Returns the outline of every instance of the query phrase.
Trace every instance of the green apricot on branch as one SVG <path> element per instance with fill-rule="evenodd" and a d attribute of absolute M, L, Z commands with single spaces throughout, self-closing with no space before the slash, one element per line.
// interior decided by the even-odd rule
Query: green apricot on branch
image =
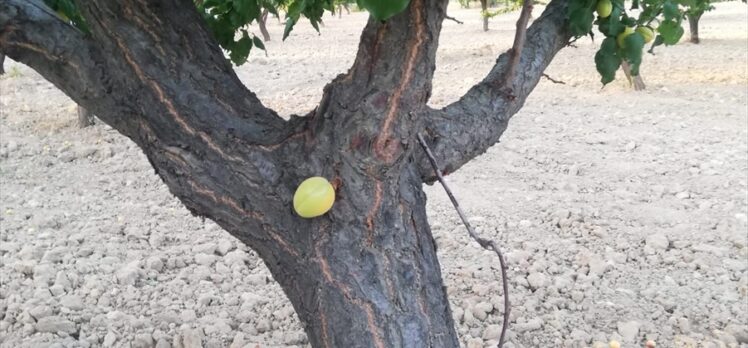
<path fill-rule="evenodd" d="M 654 31 L 651 27 L 645 26 L 641 26 L 636 29 L 636 33 L 637 32 L 643 36 L 645 43 L 649 43 L 650 42 L 654 39 Z"/>
<path fill-rule="evenodd" d="M 602 18 L 606 18 L 610 16 L 612 12 L 613 6 L 611 1 L 609 0 L 601 0 L 597 2 L 597 6 L 596 9 L 599 17 Z"/>

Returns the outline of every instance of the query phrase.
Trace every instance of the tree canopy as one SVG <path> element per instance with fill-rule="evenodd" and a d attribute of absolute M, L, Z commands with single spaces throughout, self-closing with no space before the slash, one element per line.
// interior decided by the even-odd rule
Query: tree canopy
<path fill-rule="evenodd" d="M 606 84 L 614 80 L 616 72 L 624 60 L 630 64 L 632 75 L 638 75 L 646 45 L 650 43 L 649 52 L 653 52 L 654 48 L 661 45 L 673 45 L 678 43 L 684 33 L 682 24 L 687 15 L 700 14 L 711 9 L 711 0 L 634 0 L 628 10 L 624 0 L 571 0 L 568 9 L 568 20 L 570 32 L 577 38 L 589 35 L 594 38 L 594 25 L 604 37 L 594 58 L 596 67 L 601 76 L 601 83 Z M 264 9 L 279 16 L 281 11 L 285 12 L 285 24 L 283 39 L 287 38 L 302 16 L 307 19 L 318 32 L 325 11 L 334 13 L 336 0 L 195 0 L 196 5 L 220 46 L 227 51 L 230 59 L 236 66 L 245 63 L 253 47 L 264 50 L 262 39 L 248 31 L 248 27 L 259 20 Z M 383 21 L 405 10 L 411 0 L 356 0 L 359 7 L 368 11 L 374 18 Z M 79 13 L 73 0 L 44 0 L 47 4 L 62 17 L 84 32 L 88 30 L 84 19 Z"/>

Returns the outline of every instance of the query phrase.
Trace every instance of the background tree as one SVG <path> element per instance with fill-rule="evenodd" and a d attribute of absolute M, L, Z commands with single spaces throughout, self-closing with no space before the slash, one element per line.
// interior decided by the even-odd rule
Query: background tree
<path fill-rule="evenodd" d="M 690 32 L 690 42 L 696 44 L 700 43 L 699 32 L 699 21 L 704 13 L 713 9 L 712 0 L 693 0 L 691 7 L 686 11 L 686 15 L 688 19 Z"/>
<path fill-rule="evenodd" d="M 335 0 L 335 4 L 338 12 L 338 17 L 341 18 L 343 10 L 345 10 L 347 14 L 350 14 L 350 5 L 351 5 L 356 2 L 353 0 Z"/>
<path fill-rule="evenodd" d="M 638 74 L 644 38 L 639 32 L 628 35 L 619 45 L 614 38 L 628 25 L 664 16 L 658 29 L 661 43 L 672 42 L 670 23 L 683 14 L 667 0 L 661 9 L 635 19 L 627 16 L 621 2 L 614 2 L 613 15 L 595 19 L 596 0 L 553 0 L 527 31 L 520 24 L 514 48 L 499 56 L 487 76 L 460 99 L 442 109 L 428 108 L 438 40 L 447 5 L 445 0 L 359 1 L 372 15 L 362 33 L 356 59 L 348 72 L 337 77 L 325 87 L 319 106 L 307 114 L 284 119 L 265 105 L 239 81 L 224 53 L 236 64 L 244 63 L 253 47 L 263 49 L 262 40 L 247 31 L 247 25 L 259 19 L 264 8 L 275 14 L 280 4 L 249 0 L 207 0 L 196 5 L 186 0 L 63 2 L 56 10 L 39 0 L 0 0 L 0 52 L 30 66 L 80 104 L 136 143 L 173 194 L 194 214 L 209 218 L 257 252 L 291 301 L 314 347 L 395 347 L 415 345 L 458 348 L 458 341 L 425 209 L 426 198 L 421 185 L 435 181 L 435 174 L 416 139 L 422 134 L 447 173 L 453 172 L 498 141 L 512 115 L 520 109 L 556 53 L 574 36 L 588 35 L 596 20 L 605 36 L 595 61 L 605 83 L 610 82 L 623 60 L 629 63 L 633 74 Z M 314 219 L 301 218 L 292 211 L 292 198 L 297 185 L 310 176 L 323 176 L 333 182 L 337 199 L 330 213 Z M 292 0 L 286 5 L 285 38 L 303 15 L 317 28 L 324 11 L 333 11 L 333 1 Z"/>
<path fill-rule="evenodd" d="M 258 26 L 261 32 L 264 41 L 270 41 L 271 39 L 270 35 L 267 29 L 267 20 L 269 13 L 268 9 L 263 9 L 263 10 L 257 21 L 258 22 Z"/>

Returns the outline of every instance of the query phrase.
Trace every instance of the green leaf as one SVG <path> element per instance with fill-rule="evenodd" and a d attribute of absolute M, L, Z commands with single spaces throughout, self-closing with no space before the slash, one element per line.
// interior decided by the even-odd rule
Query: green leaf
<path fill-rule="evenodd" d="M 233 0 L 233 6 L 236 11 L 240 14 L 240 18 L 242 18 L 242 21 L 248 23 L 259 18 L 260 14 L 260 8 L 256 0 Z"/>
<path fill-rule="evenodd" d="M 408 6 L 411 0 L 360 0 L 359 3 L 364 8 L 376 19 L 380 21 L 384 21 L 399 13 L 404 11 Z"/>
<path fill-rule="evenodd" d="M 597 70 L 601 76 L 601 81 L 604 85 L 609 83 L 615 79 L 616 72 L 619 68 L 622 61 L 617 52 L 617 45 L 615 39 L 609 36 L 608 38 L 604 39 L 599 50 L 598 51 L 595 56 L 595 62 Z"/>
<path fill-rule="evenodd" d="M 320 29 L 316 20 L 312 19 L 310 19 L 310 22 L 314 29 L 319 33 L 320 31 Z"/>
<path fill-rule="evenodd" d="M 621 50 L 621 57 L 631 64 L 631 73 L 634 77 L 639 74 L 639 68 L 642 61 L 643 50 L 645 43 L 644 37 L 640 33 L 636 32 L 624 38 L 625 45 Z"/>
<path fill-rule="evenodd" d="M 599 24 L 598 28 L 601 32 L 607 36 L 614 36 L 618 34 L 624 30 L 625 26 L 621 23 L 620 18 L 622 12 L 621 9 L 614 5 L 610 15 L 606 18 L 598 20 Z"/>
<path fill-rule="evenodd" d="M 625 14 L 621 20 L 621 23 L 625 26 L 633 27 L 636 26 L 636 19 L 633 18 L 626 15 Z"/>
<path fill-rule="evenodd" d="M 292 30 L 295 23 L 295 21 L 291 18 L 287 18 L 286 20 L 286 24 L 285 26 L 283 35 L 282 40 L 285 40 L 289 35 Z"/>
<path fill-rule="evenodd" d="M 657 30 L 662 37 L 664 44 L 668 45 L 672 45 L 677 44 L 684 33 L 684 30 L 678 22 L 671 20 L 666 20 L 661 23 Z"/>
<path fill-rule="evenodd" d="M 579 8 L 570 12 L 569 19 L 569 28 L 572 34 L 576 37 L 587 35 L 592 29 L 593 22 L 595 17 L 592 8 Z"/>
<path fill-rule="evenodd" d="M 265 50 L 266 50 L 264 44 L 260 38 L 256 36 L 253 36 L 252 41 L 254 46 L 260 49 Z"/>
<path fill-rule="evenodd" d="M 678 9 L 678 5 L 670 1 L 666 1 L 663 5 L 663 15 L 666 21 L 667 20 L 675 20 L 675 19 L 680 17 L 680 12 Z"/>
<path fill-rule="evenodd" d="M 241 39 L 231 45 L 230 58 L 234 64 L 239 66 L 246 62 L 248 56 L 251 50 L 252 46 L 252 41 L 249 37 L 247 32 L 243 30 L 243 35 Z"/>

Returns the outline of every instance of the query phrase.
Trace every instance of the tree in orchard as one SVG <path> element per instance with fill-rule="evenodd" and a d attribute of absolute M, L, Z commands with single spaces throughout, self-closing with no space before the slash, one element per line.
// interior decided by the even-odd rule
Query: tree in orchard
<path fill-rule="evenodd" d="M 711 11 L 714 7 L 711 0 L 691 0 L 691 3 L 686 15 L 688 19 L 690 32 L 690 42 L 696 44 L 700 43 L 699 32 L 699 22 L 703 14 L 708 11 Z"/>
<path fill-rule="evenodd" d="M 348 71 L 327 84 L 318 107 L 305 114 L 283 119 L 240 82 L 224 52 L 236 65 L 244 62 L 253 47 L 263 49 L 262 41 L 246 29 L 264 10 L 277 11 L 278 2 L 258 0 L 175 0 L 65 1 L 56 11 L 40 0 L 0 0 L 0 52 L 33 68 L 78 103 L 136 143 L 172 193 L 195 215 L 209 218 L 257 252 L 291 301 L 313 347 L 395 347 L 410 346 L 459 347 L 458 341 L 425 208 L 424 183 L 433 183 L 437 177 L 417 139 L 423 137 L 446 173 L 452 173 L 497 142 L 512 116 L 520 109 L 556 53 L 568 45 L 573 37 L 589 34 L 595 21 L 606 36 L 594 60 L 604 83 L 611 82 L 621 62 L 627 61 L 638 74 L 645 38 L 640 32 L 628 33 L 625 28 L 661 19 L 655 43 L 675 43 L 680 11 L 672 0 L 650 0 L 638 19 L 626 16 L 622 1 L 615 1 L 607 17 L 596 16 L 596 0 L 553 0 L 525 32 L 526 10 L 512 49 L 499 56 L 487 76 L 456 101 L 440 110 L 426 106 L 431 94 L 437 44 L 448 1 L 444 0 L 362 0 L 358 2 L 372 14 L 362 33 L 355 61 Z M 294 194 L 302 180 L 319 176 L 331 181 L 335 200 L 331 210 L 323 215 L 304 219 L 294 211 Z M 316 27 L 325 11 L 333 11 L 332 0 L 290 0 L 287 4 L 285 38 L 303 15 Z"/>

